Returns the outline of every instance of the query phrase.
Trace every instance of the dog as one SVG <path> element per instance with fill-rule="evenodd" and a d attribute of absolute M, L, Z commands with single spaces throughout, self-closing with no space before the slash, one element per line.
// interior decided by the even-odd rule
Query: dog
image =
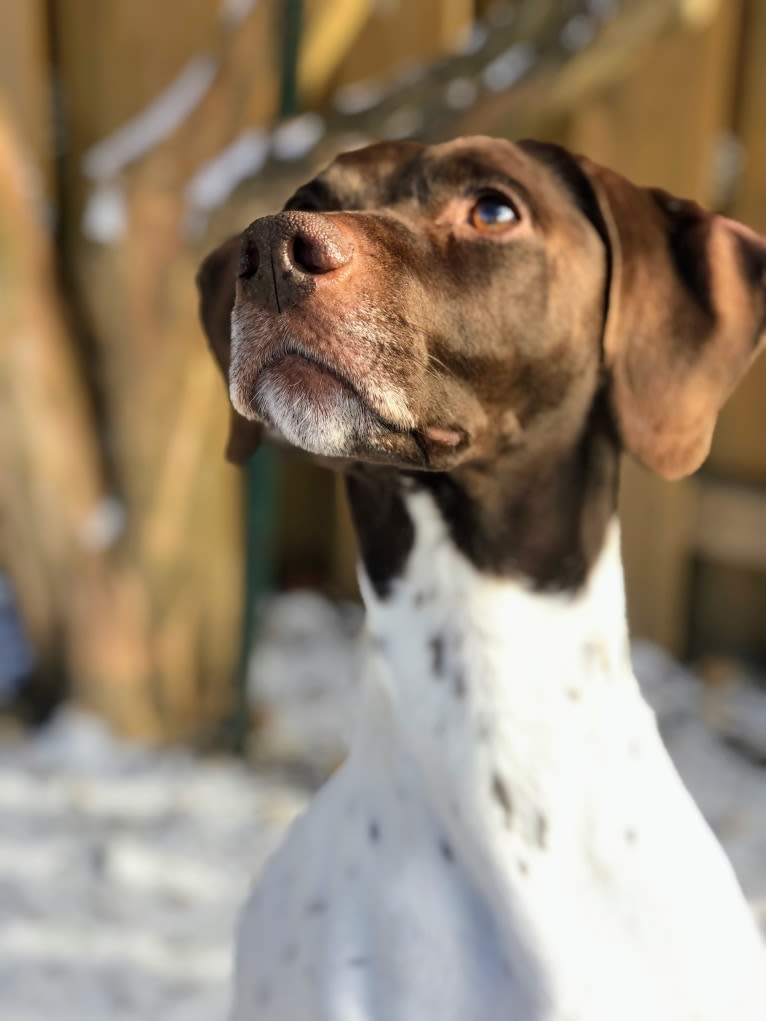
<path fill-rule="evenodd" d="M 766 967 L 761 941 L 730 866 L 675 772 L 634 679 L 629 656 L 616 506 L 620 454 L 625 451 L 667 479 L 694 472 L 708 452 L 717 412 L 762 346 L 766 324 L 766 238 L 658 189 L 637 187 L 616 173 L 554 145 L 476 137 L 441 144 L 381 143 L 339 157 L 272 216 L 261 217 L 207 258 L 199 273 L 202 321 L 229 386 L 232 413 L 229 458 L 249 457 L 264 424 L 290 444 L 344 469 L 360 553 L 359 579 L 367 615 L 364 693 L 350 754 L 290 831 L 242 912 L 237 949 L 232 1021 L 765 1021 Z"/>

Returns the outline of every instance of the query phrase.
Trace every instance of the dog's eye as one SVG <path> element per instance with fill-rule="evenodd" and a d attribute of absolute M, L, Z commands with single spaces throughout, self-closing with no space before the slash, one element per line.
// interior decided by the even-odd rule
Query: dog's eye
<path fill-rule="evenodd" d="M 519 216 L 515 208 L 507 198 L 498 194 L 491 194 L 480 197 L 471 208 L 469 215 L 469 221 L 474 228 L 483 233 L 500 233 L 508 229 L 511 225 L 519 220 Z"/>

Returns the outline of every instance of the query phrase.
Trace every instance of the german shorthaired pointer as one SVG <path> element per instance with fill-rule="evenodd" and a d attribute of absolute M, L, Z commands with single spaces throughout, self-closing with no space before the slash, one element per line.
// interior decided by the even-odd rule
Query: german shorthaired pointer
<path fill-rule="evenodd" d="M 282 214 L 260 218 L 207 259 L 199 273 L 203 322 L 231 388 L 233 460 L 250 454 L 262 421 L 296 447 L 343 465 L 361 552 L 360 581 L 369 623 L 363 702 L 349 758 L 318 795 L 267 868 L 244 911 L 238 945 L 233 1021 L 765 1021 L 766 965 L 758 935 L 729 865 L 676 774 L 630 670 L 616 508 L 620 451 L 669 479 L 693 472 L 708 452 L 717 411 L 758 352 L 766 324 L 766 242 L 745 227 L 658 190 L 639 188 L 612 172 L 553 145 L 471 138 L 429 148 L 413 143 L 380 144 L 341 157 L 291 198 Z"/>

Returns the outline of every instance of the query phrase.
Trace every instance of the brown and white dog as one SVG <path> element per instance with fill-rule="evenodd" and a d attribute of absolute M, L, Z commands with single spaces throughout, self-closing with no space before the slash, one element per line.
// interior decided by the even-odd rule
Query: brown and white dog
<path fill-rule="evenodd" d="M 349 757 L 292 829 L 244 909 L 238 945 L 233 1021 L 765 1021 L 766 963 L 755 927 L 730 867 L 667 758 L 652 715 L 641 699 L 629 662 L 616 508 L 619 458 L 623 449 L 669 479 L 695 471 L 708 451 L 717 412 L 760 348 L 766 325 L 766 242 L 746 228 L 548 144 L 467 138 L 441 145 L 381 144 L 342 156 L 291 198 L 282 214 L 261 218 L 207 259 L 200 272 L 203 322 L 229 384 L 233 410 L 229 455 L 240 460 L 253 450 L 261 421 L 299 448 L 343 462 L 361 551 L 360 576 L 370 634 L 362 708 Z"/>

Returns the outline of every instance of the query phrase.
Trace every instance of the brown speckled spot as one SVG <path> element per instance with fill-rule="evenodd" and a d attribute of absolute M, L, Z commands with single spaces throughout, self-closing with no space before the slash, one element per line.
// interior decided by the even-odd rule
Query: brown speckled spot
<path fill-rule="evenodd" d="M 281 957 L 283 964 L 288 965 L 294 963 L 298 956 L 298 948 L 297 944 L 290 942 L 285 945 L 282 950 Z"/>
<path fill-rule="evenodd" d="M 440 679 L 443 674 L 444 668 L 444 661 L 445 645 L 443 636 L 439 635 L 435 635 L 430 639 L 429 644 L 431 655 L 431 660 L 432 670 L 436 678 Z"/>
<path fill-rule="evenodd" d="M 439 848 L 441 856 L 446 862 L 451 863 L 454 861 L 454 852 L 449 842 L 442 837 L 439 841 Z"/>
<path fill-rule="evenodd" d="M 481 743 L 485 743 L 489 741 L 491 736 L 491 726 L 486 720 L 482 720 L 478 723 L 476 732 L 478 741 Z"/>
<path fill-rule="evenodd" d="M 511 796 L 504 781 L 497 773 L 493 773 L 491 787 L 492 795 L 501 807 L 505 815 L 506 825 L 510 825 L 513 813 L 513 806 Z"/>
<path fill-rule="evenodd" d="M 544 850 L 548 847 L 549 827 L 546 817 L 542 813 L 538 813 L 536 821 L 536 841 L 539 848 Z"/>

